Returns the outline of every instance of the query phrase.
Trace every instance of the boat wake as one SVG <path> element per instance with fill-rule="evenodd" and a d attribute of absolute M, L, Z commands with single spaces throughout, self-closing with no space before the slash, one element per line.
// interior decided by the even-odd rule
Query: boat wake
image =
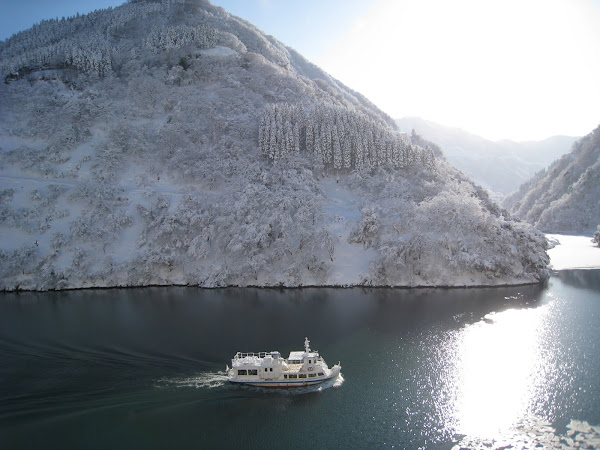
<path fill-rule="evenodd" d="M 171 378 L 166 378 L 158 380 L 157 385 L 160 387 L 193 388 L 207 388 L 211 389 L 224 386 L 228 380 L 227 374 L 224 370 L 219 372 L 205 372 L 191 377 Z"/>
<path fill-rule="evenodd" d="M 336 378 L 332 380 L 333 382 L 332 388 L 340 388 L 344 381 L 343 375 L 341 372 Z"/>

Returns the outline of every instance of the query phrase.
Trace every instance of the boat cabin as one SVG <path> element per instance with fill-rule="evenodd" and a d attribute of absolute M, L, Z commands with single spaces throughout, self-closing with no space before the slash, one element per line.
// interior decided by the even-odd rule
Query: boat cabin
<path fill-rule="evenodd" d="M 280 353 L 276 351 L 253 353 L 237 352 L 232 361 L 232 369 L 227 368 L 231 381 L 259 386 L 276 387 L 294 387 L 322 382 L 338 375 L 341 368 L 339 364 L 330 369 L 318 352 L 310 349 L 309 340 L 305 338 L 305 351 L 291 351 L 287 359 L 282 358 Z"/>

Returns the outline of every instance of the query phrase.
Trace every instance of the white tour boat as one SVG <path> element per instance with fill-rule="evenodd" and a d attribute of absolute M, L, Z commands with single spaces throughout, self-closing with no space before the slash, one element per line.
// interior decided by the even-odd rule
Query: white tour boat
<path fill-rule="evenodd" d="M 287 359 L 281 357 L 281 354 L 277 351 L 253 353 L 247 353 L 237 352 L 232 361 L 232 368 L 226 367 L 228 378 L 230 382 L 255 386 L 273 388 L 288 388 L 301 387 L 318 384 L 337 377 L 341 370 L 340 362 L 330 368 L 316 350 L 310 350 L 310 341 L 305 337 L 305 351 L 291 351 Z"/>

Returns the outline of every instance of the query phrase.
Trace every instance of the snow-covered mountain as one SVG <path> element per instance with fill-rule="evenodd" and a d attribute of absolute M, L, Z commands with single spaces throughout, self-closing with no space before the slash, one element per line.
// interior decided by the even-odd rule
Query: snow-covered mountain
<path fill-rule="evenodd" d="M 439 145 L 449 162 L 467 174 L 476 182 L 486 188 L 500 198 L 516 190 L 519 186 L 563 155 L 567 153 L 577 138 L 568 136 L 555 136 L 539 141 L 516 142 L 508 140 L 496 141 L 491 141 L 457 128 L 452 128 L 419 118 L 411 117 L 395 120 L 401 130 L 409 133 L 414 129 L 416 133 Z"/>
<path fill-rule="evenodd" d="M 546 239 L 529 225 L 512 219 L 472 182 L 432 150 L 400 133 L 392 120 L 361 95 L 344 86 L 294 51 L 240 19 L 202 0 L 133 1 L 122 6 L 64 20 L 45 21 L 0 43 L 0 68 L 4 81 L 0 86 L 0 289 L 60 289 L 86 287 L 187 284 L 210 287 L 227 286 L 388 285 L 394 286 L 489 285 L 537 282 L 547 276 Z"/>
<path fill-rule="evenodd" d="M 505 199 L 504 205 L 520 217 L 546 232 L 563 233 L 582 233 L 592 235 L 600 222 L 600 125 L 592 132 L 575 143 L 570 153 L 566 154 L 547 168 L 539 172 L 516 191 Z"/>

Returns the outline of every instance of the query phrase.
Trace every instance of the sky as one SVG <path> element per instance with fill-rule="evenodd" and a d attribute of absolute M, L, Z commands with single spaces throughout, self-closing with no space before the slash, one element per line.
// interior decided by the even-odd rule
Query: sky
<path fill-rule="evenodd" d="M 600 0 L 302 0 L 212 0 L 215 4 L 247 20 L 299 52 L 349 87 L 363 94 L 393 118 L 416 116 L 448 126 L 461 128 L 489 139 L 538 140 L 554 135 L 583 136 L 600 124 Z M 123 0 L 45 0 L 0 0 L 0 40 L 43 19 L 67 16 L 122 4 Z"/>

